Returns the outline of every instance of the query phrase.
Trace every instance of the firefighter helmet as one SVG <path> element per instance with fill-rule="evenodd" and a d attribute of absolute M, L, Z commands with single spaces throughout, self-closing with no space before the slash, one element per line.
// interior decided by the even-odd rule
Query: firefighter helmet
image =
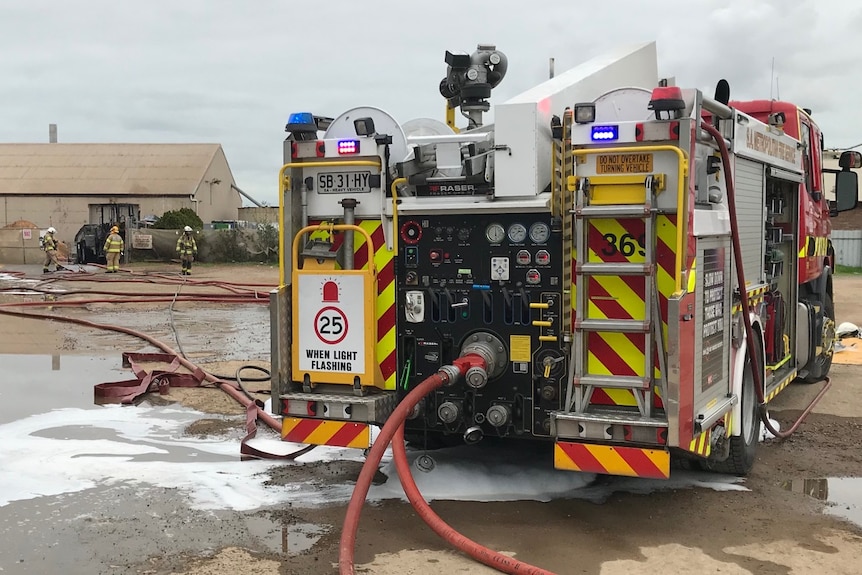
<path fill-rule="evenodd" d="M 113 226 L 110 231 L 112 233 L 118 233 L 119 231 L 119 230 L 118 226 Z"/>
<path fill-rule="evenodd" d="M 184 229 L 185 232 L 191 232 L 192 230 L 193 229 L 189 226 L 185 226 Z"/>
<path fill-rule="evenodd" d="M 52 234 L 56 233 L 56 229 L 53 227 L 49 227 L 47 230 L 47 232 Z"/>

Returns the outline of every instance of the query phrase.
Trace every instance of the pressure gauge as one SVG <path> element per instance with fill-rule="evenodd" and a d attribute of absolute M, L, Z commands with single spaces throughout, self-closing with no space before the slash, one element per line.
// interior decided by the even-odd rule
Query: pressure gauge
<path fill-rule="evenodd" d="M 527 230 L 525 226 L 519 223 L 515 223 L 510 226 L 508 230 L 508 236 L 509 240 L 513 243 L 523 243 L 527 236 Z"/>
<path fill-rule="evenodd" d="M 499 224 L 494 223 L 488 226 L 486 230 L 486 237 L 490 243 L 501 243 L 505 237 L 506 234 L 504 228 Z"/>
<path fill-rule="evenodd" d="M 529 232 L 529 236 L 532 242 L 540 245 L 548 242 L 550 235 L 550 229 L 548 225 L 542 222 L 537 222 L 532 225 Z"/>

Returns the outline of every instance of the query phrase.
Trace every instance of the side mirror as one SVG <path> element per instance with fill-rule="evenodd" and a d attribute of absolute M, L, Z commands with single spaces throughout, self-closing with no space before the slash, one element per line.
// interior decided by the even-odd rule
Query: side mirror
<path fill-rule="evenodd" d="M 855 208 L 858 200 L 858 173 L 848 170 L 837 172 L 836 177 L 835 203 L 834 207 L 837 212 L 847 211 Z"/>
<path fill-rule="evenodd" d="M 846 170 L 862 168 L 862 153 L 854 151 L 844 151 L 839 158 L 839 166 L 842 170 Z"/>

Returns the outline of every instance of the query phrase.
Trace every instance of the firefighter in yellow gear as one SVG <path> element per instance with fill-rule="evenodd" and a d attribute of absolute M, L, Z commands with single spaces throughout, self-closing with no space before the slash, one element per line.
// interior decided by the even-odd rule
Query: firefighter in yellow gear
<path fill-rule="evenodd" d="M 180 257 L 182 264 L 182 275 L 191 275 L 192 262 L 197 253 L 197 247 L 195 239 L 192 236 L 192 228 L 189 226 L 185 226 L 184 231 L 178 240 L 176 246 L 176 250 Z"/>
<path fill-rule="evenodd" d="M 43 273 L 49 273 L 50 271 L 49 266 L 53 263 L 55 266 L 56 271 L 67 269 L 58 263 L 57 254 L 57 241 L 55 237 L 56 231 L 54 227 L 49 227 L 42 239 L 42 247 L 46 254 L 43 266 Z"/>
<path fill-rule="evenodd" d="M 104 251 L 106 255 L 107 265 L 107 273 L 117 273 L 119 270 L 120 258 L 124 250 L 124 240 L 119 234 L 119 227 L 113 226 L 110 231 L 109 235 L 106 239 L 104 246 Z"/>

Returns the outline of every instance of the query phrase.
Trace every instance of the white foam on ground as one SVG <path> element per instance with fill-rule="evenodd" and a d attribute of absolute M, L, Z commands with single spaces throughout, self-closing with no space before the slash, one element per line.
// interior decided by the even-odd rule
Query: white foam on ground
<path fill-rule="evenodd" d="M 193 507 L 200 509 L 222 509 L 245 510 L 296 500 L 312 505 L 328 502 L 333 494 L 345 499 L 349 497 L 350 486 L 338 487 L 331 492 L 316 490 L 312 484 L 298 484 L 285 487 L 269 487 L 263 484 L 270 476 L 265 472 L 274 466 L 291 464 L 278 461 L 240 461 L 239 437 L 190 438 L 182 435 L 183 427 L 207 415 L 192 410 L 139 406 L 105 406 L 95 410 L 63 409 L 33 416 L 0 426 L 0 507 L 15 501 L 82 491 L 101 485 L 135 484 L 177 489 L 187 494 Z M 335 459 L 362 456 L 355 450 L 345 450 L 340 455 L 327 450 L 315 450 L 304 457 L 306 461 L 319 457 Z M 282 444 L 291 451 L 301 446 Z M 63 438 L 64 428 L 70 428 L 68 438 Z M 79 439 L 87 434 L 95 439 Z M 187 461 L 198 457 L 207 461 Z"/>
<path fill-rule="evenodd" d="M 347 502 L 354 486 L 348 481 L 331 485 L 312 479 L 283 485 L 266 485 L 273 467 L 335 461 L 365 461 L 362 450 L 319 447 L 291 462 L 262 460 L 240 461 L 240 433 L 203 438 L 183 436 L 184 427 L 199 419 L 213 417 L 187 408 L 107 405 L 96 409 L 61 409 L 32 416 L 0 426 L 0 507 L 15 501 L 79 492 L 100 486 L 133 485 L 177 490 L 188 498 L 191 507 L 206 510 L 249 510 L 289 503 L 303 507 Z M 600 501 L 617 491 L 647 493 L 658 490 L 697 487 L 716 489 L 744 489 L 736 478 L 678 472 L 668 481 L 617 478 L 592 486 L 594 475 L 554 470 L 550 451 L 520 450 L 513 456 L 509 446 L 499 447 L 482 445 L 457 447 L 429 452 L 435 465 L 429 473 L 413 469 L 416 481 L 425 498 L 480 501 L 548 500 L 577 497 Z M 387 451 L 381 470 L 390 477 L 384 484 L 372 487 L 369 500 L 405 498 L 391 461 L 391 451 Z M 282 441 L 264 426 L 251 444 L 266 452 L 290 453 L 303 446 Z M 412 463 L 425 452 L 412 451 L 408 453 Z"/>
<path fill-rule="evenodd" d="M 479 450 L 465 446 L 427 452 L 408 452 L 412 473 L 418 488 L 426 500 L 502 501 L 532 500 L 545 502 L 557 499 L 577 498 L 601 502 L 615 492 L 646 494 L 663 490 L 697 487 L 723 491 L 747 491 L 740 478 L 701 472 L 674 470 L 670 480 L 616 477 L 593 485 L 596 475 L 554 469 L 552 459 L 540 456 L 518 453 L 516 459 L 508 449 Z M 394 464 L 390 463 L 381 469 L 389 478 L 387 482 L 371 489 L 368 499 L 406 498 L 395 470 Z M 423 472 L 415 462 L 423 454 L 433 459 L 433 470 Z"/>
<path fill-rule="evenodd" d="M 770 439 L 774 439 L 775 437 L 766 427 L 761 420 L 760 425 L 760 432 L 759 441 L 762 442 Z M 771 418 L 769 418 L 770 423 L 775 430 L 781 432 L 781 427 L 779 422 Z"/>

